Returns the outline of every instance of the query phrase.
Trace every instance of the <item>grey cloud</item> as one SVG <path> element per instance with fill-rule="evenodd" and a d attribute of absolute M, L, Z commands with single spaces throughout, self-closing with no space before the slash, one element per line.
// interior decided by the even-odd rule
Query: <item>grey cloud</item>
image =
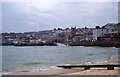
<path fill-rule="evenodd" d="M 3 32 L 16 32 L 33 31 L 37 31 L 47 29 L 51 29 L 60 27 L 63 28 L 74 26 L 81 27 L 86 27 L 84 26 L 90 27 L 94 27 L 97 25 L 102 25 L 106 23 L 113 22 L 117 22 L 118 16 L 118 9 L 117 2 L 81 2 L 63 2 L 57 3 L 52 7 L 48 9 L 42 9 L 39 7 L 30 3 L 12 3 L 7 2 L 9 3 L 3 3 L 2 5 L 3 11 L 2 9 L 3 17 L 2 15 L 3 25 Z"/>

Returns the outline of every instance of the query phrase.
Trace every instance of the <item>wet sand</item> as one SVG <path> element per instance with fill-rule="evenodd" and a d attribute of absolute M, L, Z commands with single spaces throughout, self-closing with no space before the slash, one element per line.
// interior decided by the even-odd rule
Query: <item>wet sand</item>
<path fill-rule="evenodd" d="M 53 69 L 51 70 L 45 70 L 41 71 L 29 72 L 17 72 L 10 75 L 57 75 L 69 73 L 73 73 L 78 72 L 77 70 L 63 69 Z"/>
<path fill-rule="evenodd" d="M 54 69 L 50 70 L 36 71 L 29 71 L 15 72 L 9 75 L 118 75 L 118 68 L 116 68 L 113 70 L 108 70 L 105 68 L 95 68 L 93 69 L 88 70 L 78 69 Z"/>

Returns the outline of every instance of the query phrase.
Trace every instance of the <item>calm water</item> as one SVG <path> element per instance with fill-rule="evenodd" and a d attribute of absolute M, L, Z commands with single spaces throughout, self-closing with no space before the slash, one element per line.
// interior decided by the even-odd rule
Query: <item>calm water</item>
<path fill-rule="evenodd" d="M 11 70 L 17 68 L 34 67 L 48 67 L 59 64 L 63 64 L 80 63 L 89 62 L 89 61 L 91 62 L 106 61 L 110 59 L 114 59 L 118 57 L 118 48 L 110 47 L 90 47 L 74 46 L 33 46 L 21 47 L 7 46 L 3 46 L 2 49 L 2 66 L 3 70 Z"/>

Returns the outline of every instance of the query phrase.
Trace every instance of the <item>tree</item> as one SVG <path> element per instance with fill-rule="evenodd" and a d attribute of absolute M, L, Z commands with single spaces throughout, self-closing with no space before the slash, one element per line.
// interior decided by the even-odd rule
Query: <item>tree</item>
<path fill-rule="evenodd" d="M 86 26 L 85 29 L 88 29 Z"/>
<path fill-rule="evenodd" d="M 56 28 L 53 29 L 56 30 Z"/>
<path fill-rule="evenodd" d="M 96 29 L 100 29 L 100 26 L 96 26 Z"/>

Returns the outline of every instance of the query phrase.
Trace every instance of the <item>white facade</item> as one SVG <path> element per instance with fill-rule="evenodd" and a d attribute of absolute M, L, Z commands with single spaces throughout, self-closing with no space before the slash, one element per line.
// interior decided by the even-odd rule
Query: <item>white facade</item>
<path fill-rule="evenodd" d="M 59 33 L 63 33 L 65 31 L 61 30 L 57 30 L 54 32 L 58 34 Z"/>
<path fill-rule="evenodd" d="M 35 40 L 30 40 L 30 43 L 35 43 Z"/>
<path fill-rule="evenodd" d="M 100 29 L 94 29 L 93 32 L 93 41 L 96 41 L 98 39 L 96 38 L 107 33 L 107 29 L 102 29 L 104 28 Z"/>

